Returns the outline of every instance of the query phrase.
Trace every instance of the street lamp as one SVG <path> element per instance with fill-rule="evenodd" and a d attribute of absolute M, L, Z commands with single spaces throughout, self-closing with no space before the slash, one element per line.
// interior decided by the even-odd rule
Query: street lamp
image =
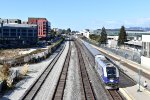
<path fill-rule="evenodd" d="M 138 73 L 139 78 L 138 79 L 138 84 L 139 84 L 137 92 L 141 92 L 140 88 L 141 82 L 140 83 L 141 77 L 141 63 L 140 61 L 140 65 L 139 68 L 140 66 Z M 140 51 L 140 59 L 142 54 Z"/>
<path fill-rule="evenodd" d="M 141 92 L 140 88 L 141 82 L 140 84 L 141 74 L 141 69 L 139 68 L 138 76 L 139 76 L 138 80 L 138 84 L 139 84 L 137 92 Z M 141 68 L 141 63 L 140 66 Z"/>
<path fill-rule="evenodd" d="M 141 84 L 140 79 L 141 81 L 141 62 L 138 70 L 138 88 L 137 92 L 141 92 L 140 86 Z M 135 43 L 136 45 L 136 41 L 135 38 L 133 43 L 134 47 L 133 56 L 133 60 L 134 62 L 134 57 L 136 49 L 135 45 L 136 47 Z M 141 54 L 140 52 L 140 56 L 141 58 Z"/>

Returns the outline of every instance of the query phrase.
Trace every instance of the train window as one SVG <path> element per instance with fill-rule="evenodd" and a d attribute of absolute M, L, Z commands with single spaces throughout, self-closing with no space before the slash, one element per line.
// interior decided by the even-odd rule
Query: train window
<path fill-rule="evenodd" d="M 115 78 L 116 76 L 116 68 L 112 67 L 107 67 L 107 74 L 108 78 Z"/>

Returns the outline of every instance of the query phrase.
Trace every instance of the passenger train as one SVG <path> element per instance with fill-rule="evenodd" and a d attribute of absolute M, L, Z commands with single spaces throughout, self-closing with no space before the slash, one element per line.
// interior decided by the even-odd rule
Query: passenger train
<path fill-rule="evenodd" d="M 119 72 L 118 68 L 114 66 L 115 65 L 111 63 L 109 59 L 107 59 L 104 55 L 98 54 L 100 55 L 96 55 L 95 58 L 95 68 L 99 75 L 102 81 L 105 85 L 105 88 L 108 89 L 119 89 L 118 83 L 119 85 Z"/>

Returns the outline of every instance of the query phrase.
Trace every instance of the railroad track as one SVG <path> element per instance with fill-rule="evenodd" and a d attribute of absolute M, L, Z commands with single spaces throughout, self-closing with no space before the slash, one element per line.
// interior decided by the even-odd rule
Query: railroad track
<path fill-rule="evenodd" d="M 108 90 L 108 91 L 111 96 L 112 100 L 123 100 L 122 96 L 119 95 L 121 94 L 117 92 L 119 91 L 113 90 Z"/>
<path fill-rule="evenodd" d="M 47 78 L 49 74 L 53 68 L 55 64 L 63 52 L 65 48 L 65 45 L 62 50 L 58 53 L 48 66 L 46 68 L 38 78 L 30 87 L 20 99 L 21 100 L 33 100 L 38 92 L 42 86 L 44 82 Z"/>
<path fill-rule="evenodd" d="M 112 100 L 124 100 L 125 98 L 116 90 L 107 90 L 103 87 L 106 91 L 106 93 L 110 96 L 108 97 Z M 88 59 L 91 64 L 95 65 L 94 61 L 95 57 L 94 56 L 85 45 L 81 42 L 82 44 L 85 48 L 82 48 L 87 51 L 87 55 Z M 127 79 L 127 78 L 130 79 L 130 83 L 131 81 L 134 82 L 131 78 L 124 73 L 122 73 L 123 75 L 121 76 L 126 77 L 125 79 Z M 102 82 L 102 81 L 101 80 L 101 82 Z"/>
<path fill-rule="evenodd" d="M 131 78 L 127 75 L 125 74 L 123 70 L 119 68 L 119 66 L 113 62 L 120 70 L 120 82 L 119 87 L 122 88 L 123 88 L 136 85 L 136 81 Z M 108 97 L 112 100 L 124 100 L 127 99 L 123 96 L 122 96 L 120 92 L 116 90 L 106 90 L 107 94 L 111 95 Z M 94 64 L 94 56 L 87 48 L 84 44 L 83 44 L 86 49 L 86 51 L 87 51 L 89 55 L 87 55 L 88 58 L 91 64 Z M 103 54 L 112 60 L 113 59 L 117 61 L 119 61 L 119 60 L 113 57 L 108 55 L 109 54 L 104 53 Z M 130 65 L 126 63 L 122 62 L 122 64 L 128 66 L 126 67 L 131 67 L 129 68 L 136 71 L 138 70 L 134 68 Z M 147 75 L 146 75 L 147 77 L 149 76 Z M 143 74 L 145 74 L 144 72 Z"/>
<path fill-rule="evenodd" d="M 62 100 L 63 98 L 64 91 L 66 83 L 67 75 L 69 64 L 71 53 L 71 48 L 69 48 L 69 50 L 67 54 L 67 56 L 64 63 L 61 73 L 59 77 L 59 80 L 58 80 L 56 88 L 52 98 L 54 100 Z M 69 45 L 70 47 L 70 43 L 69 41 Z"/>
<path fill-rule="evenodd" d="M 78 56 L 80 69 L 79 67 L 80 71 L 81 81 L 81 90 L 82 98 L 85 100 L 95 100 L 96 98 L 91 84 L 89 78 L 86 68 L 82 53 L 81 54 L 81 50 L 82 46 L 75 40 L 75 47 L 76 45 Z"/>

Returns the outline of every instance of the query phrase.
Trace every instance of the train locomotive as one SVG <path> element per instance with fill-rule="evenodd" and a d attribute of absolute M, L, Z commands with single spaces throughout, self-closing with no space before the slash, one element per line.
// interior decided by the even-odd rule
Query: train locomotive
<path fill-rule="evenodd" d="M 110 60 L 103 55 L 99 54 L 100 55 L 96 55 L 95 58 L 95 68 L 99 75 L 102 81 L 105 85 L 105 88 L 108 89 L 119 89 L 119 85 L 118 87 L 119 81 L 119 72 L 118 68 L 113 65 L 115 64 L 112 64 Z"/>

